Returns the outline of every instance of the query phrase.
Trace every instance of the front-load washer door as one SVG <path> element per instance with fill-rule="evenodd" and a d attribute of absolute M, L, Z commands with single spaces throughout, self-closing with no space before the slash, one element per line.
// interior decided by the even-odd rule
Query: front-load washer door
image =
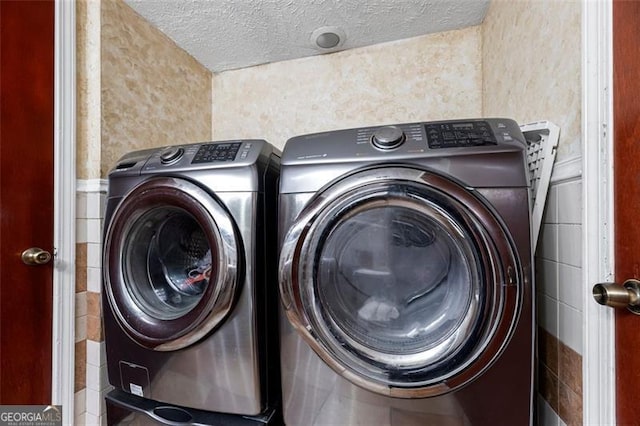
<path fill-rule="evenodd" d="M 338 373 L 363 388 L 385 395 L 407 398 L 434 396 L 446 393 L 475 379 L 493 363 L 509 340 L 520 310 L 522 294 L 522 275 L 511 239 L 502 223 L 486 202 L 471 190 L 441 175 L 412 168 L 387 166 L 360 171 L 338 181 L 319 192 L 299 215 L 283 241 L 279 267 L 281 297 L 288 319 L 319 356 Z"/>
<path fill-rule="evenodd" d="M 242 252 L 234 223 L 228 211 L 208 192 L 187 180 L 165 177 L 148 180 L 131 190 L 116 207 L 106 232 L 104 244 L 104 266 L 105 288 L 110 306 L 119 324 L 132 339 L 144 347 L 161 351 L 177 350 L 198 341 L 222 322 L 232 309 L 239 287 L 241 268 L 239 256 Z"/>

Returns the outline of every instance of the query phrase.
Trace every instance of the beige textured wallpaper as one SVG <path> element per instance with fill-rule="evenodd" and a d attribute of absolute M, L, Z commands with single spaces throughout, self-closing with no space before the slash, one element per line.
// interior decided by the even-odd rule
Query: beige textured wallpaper
<path fill-rule="evenodd" d="M 287 139 L 293 135 L 357 126 L 447 118 L 480 116 L 481 112 L 481 51 L 480 26 L 466 29 L 430 35 L 331 54 L 270 64 L 215 74 L 213 81 L 213 135 L 215 139 L 263 138 L 282 148 Z"/>
<path fill-rule="evenodd" d="M 100 177 L 100 113 L 100 9 L 99 2 L 88 0 L 77 0 L 76 5 L 76 41 L 77 45 L 76 54 L 76 135 L 77 153 L 76 157 L 77 177 L 81 179 L 94 179 Z"/>
<path fill-rule="evenodd" d="M 538 0 L 525 0 L 515 1 L 493 0 L 482 27 L 483 43 L 482 53 L 483 69 L 483 111 L 485 116 L 510 116 L 521 123 L 549 119 L 561 127 L 561 136 L 556 161 L 581 157 L 581 5 L 580 1 Z"/>
<path fill-rule="evenodd" d="M 129 151 L 172 144 L 209 140 L 211 136 L 211 88 L 212 76 L 210 72 L 163 34 L 138 15 L 121 0 L 101 1 L 101 92 L 102 96 L 101 149 L 100 175 L 104 177 L 120 156 Z"/>

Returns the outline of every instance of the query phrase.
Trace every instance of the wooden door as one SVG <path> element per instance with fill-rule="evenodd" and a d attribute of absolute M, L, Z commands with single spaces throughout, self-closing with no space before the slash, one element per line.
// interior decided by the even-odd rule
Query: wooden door
<path fill-rule="evenodd" d="M 613 1 L 613 59 L 614 151 L 615 255 L 615 270 L 616 282 L 623 282 L 629 278 L 640 279 L 640 1 Z M 625 310 L 616 310 L 616 378 L 617 422 L 621 425 L 636 425 L 640 423 L 637 407 L 638 395 L 640 391 L 640 317 Z"/>
<path fill-rule="evenodd" d="M 54 121 L 54 1 L 16 1 L 0 0 L 0 404 L 49 404 L 51 400 L 52 324 L 52 285 L 53 261 L 43 265 L 27 266 L 21 259 L 21 254 L 26 248 L 37 247 L 53 252 L 53 151 Z"/>

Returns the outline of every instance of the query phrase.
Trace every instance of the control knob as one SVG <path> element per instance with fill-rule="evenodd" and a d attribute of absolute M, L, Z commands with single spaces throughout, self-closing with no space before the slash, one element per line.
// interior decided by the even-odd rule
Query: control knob
<path fill-rule="evenodd" d="M 372 137 L 372 144 L 377 148 L 386 150 L 395 148 L 401 145 L 405 140 L 405 134 L 399 127 L 395 126 L 386 126 L 376 130 Z"/>
<path fill-rule="evenodd" d="M 161 163 L 166 164 L 172 163 L 176 161 L 181 158 L 184 153 L 184 149 L 180 147 L 170 147 L 163 150 L 160 154 L 160 159 Z"/>

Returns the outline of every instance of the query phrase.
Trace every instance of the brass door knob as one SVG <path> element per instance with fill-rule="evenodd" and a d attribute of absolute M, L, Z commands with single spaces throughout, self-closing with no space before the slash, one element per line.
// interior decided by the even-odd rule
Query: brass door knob
<path fill-rule="evenodd" d="M 33 247 L 24 251 L 21 256 L 22 261 L 27 265 L 35 266 L 38 265 L 42 265 L 48 263 L 52 258 L 51 254 L 47 251 L 37 247 Z"/>
<path fill-rule="evenodd" d="M 622 285 L 615 283 L 600 283 L 595 285 L 592 290 L 593 296 L 596 302 L 602 305 L 618 308 L 626 308 L 631 312 L 640 316 L 640 281 L 634 279 L 630 279 L 625 281 Z"/>

